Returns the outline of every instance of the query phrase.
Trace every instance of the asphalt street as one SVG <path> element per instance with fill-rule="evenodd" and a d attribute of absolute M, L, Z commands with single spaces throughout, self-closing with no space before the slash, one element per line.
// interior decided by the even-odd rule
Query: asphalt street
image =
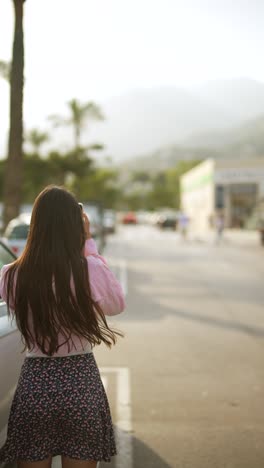
<path fill-rule="evenodd" d="M 116 235 L 109 237 L 105 254 L 127 292 L 127 307 L 124 313 L 109 320 L 110 324 L 122 330 L 125 335 L 111 351 L 100 345 L 95 352 L 109 398 L 118 437 L 119 455 L 111 464 L 100 464 L 100 468 L 112 467 L 137 468 L 264 468 L 264 336 L 264 251 L 261 247 L 247 248 L 224 242 L 220 246 L 210 242 L 183 241 L 176 232 L 163 232 L 148 226 L 121 226 Z"/>

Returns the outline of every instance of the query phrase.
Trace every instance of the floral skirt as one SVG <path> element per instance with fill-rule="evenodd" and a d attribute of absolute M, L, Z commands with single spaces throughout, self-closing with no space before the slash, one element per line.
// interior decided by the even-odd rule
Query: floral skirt
<path fill-rule="evenodd" d="M 116 450 L 113 427 L 107 398 L 93 353 L 54 358 L 25 358 L 11 407 L 8 424 L 7 438 L 5 444 L 0 450 L 0 462 L 12 462 L 17 460 L 32 461 L 41 461 L 51 456 L 62 455 L 75 459 L 83 460 L 110 461 L 111 456 L 116 455 Z"/>

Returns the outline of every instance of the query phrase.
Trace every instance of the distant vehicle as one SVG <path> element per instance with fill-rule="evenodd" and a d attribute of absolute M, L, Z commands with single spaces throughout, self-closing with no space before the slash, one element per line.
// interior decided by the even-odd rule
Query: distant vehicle
<path fill-rule="evenodd" d="M 7 226 L 5 231 L 3 235 L 2 241 L 10 248 L 15 255 L 19 256 L 23 251 L 26 244 L 27 239 L 30 225 L 31 213 L 21 213 L 18 217 L 11 220 Z"/>
<path fill-rule="evenodd" d="M 31 213 L 21 213 L 18 217 L 11 220 L 8 225 L 3 235 L 2 240 L 12 251 L 15 255 L 19 256 L 23 251 L 25 247 L 27 240 L 30 224 L 31 217 Z M 83 209 L 88 215 L 90 222 L 91 233 L 93 238 L 98 242 L 98 248 L 101 252 L 104 246 L 103 214 L 103 213 L 99 205 L 95 203 L 83 203 Z"/>
<path fill-rule="evenodd" d="M 15 254 L 1 241 L 0 242 L 0 269 L 2 269 L 3 265 L 11 263 L 17 258 Z M 5 302 L 0 298 L 0 317 L 7 315 L 7 307 Z"/>
<path fill-rule="evenodd" d="M 156 222 L 158 226 L 159 227 L 163 229 L 168 228 L 176 230 L 177 229 L 178 221 L 178 217 L 177 213 L 171 212 L 164 212 L 159 215 Z"/>
<path fill-rule="evenodd" d="M 137 218 L 134 212 L 129 212 L 125 214 L 122 219 L 122 223 L 125 224 L 137 224 Z"/>
<path fill-rule="evenodd" d="M 90 222 L 90 228 L 92 237 L 97 241 L 98 250 L 101 252 L 105 245 L 104 221 L 103 215 L 104 211 L 100 204 L 96 202 L 83 202 L 83 209 L 87 214 L 89 218 Z"/>
<path fill-rule="evenodd" d="M 114 210 L 106 209 L 105 208 L 103 215 L 103 225 L 104 233 L 107 234 L 112 234 L 116 232 L 116 214 Z"/>
<path fill-rule="evenodd" d="M 139 224 L 144 225 L 149 224 L 149 220 L 150 212 L 145 210 L 139 210 L 136 212 L 137 222 Z"/>
<path fill-rule="evenodd" d="M 160 215 L 161 214 L 155 211 L 153 212 L 149 212 L 147 216 L 147 224 L 154 226 L 156 226 Z"/>

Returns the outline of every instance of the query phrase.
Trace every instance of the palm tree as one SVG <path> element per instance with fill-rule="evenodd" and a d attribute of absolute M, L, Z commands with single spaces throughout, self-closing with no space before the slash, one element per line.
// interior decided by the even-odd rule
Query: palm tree
<path fill-rule="evenodd" d="M 86 125 L 87 121 L 99 121 L 104 119 L 104 117 L 99 106 L 92 102 L 91 101 L 83 104 L 76 99 L 73 99 L 67 103 L 70 115 L 67 119 L 60 117 L 62 116 L 53 115 L 48 118 L 53 122 L 55 127 L 67 125 L 72 126 L 74 130 L 74 148 L 77 152 L 81 145 L 81 136 L 84 129 Z"/>
<path fill-rule="evenodd" d="M 22 171 L 23 153 L 22 149 L 23 137 L 23 96 L 24 74 L 24 46 L 23 23 L 23 13 L 25 0 L 13 0 L 15 19 L 15 24 L 13 45 L 12 62 L 10 77 L 10 125 L 8 147 L 8 155 L 6 163 L 4 185 L 4 211 L 3 215 L 4 225 L 8 223 L 10 219 L 18 215 L 22 196 Z"/>
<path fill-rule="evenodd" d="M 34 154 L 39 155 L 40 148 L 43 144 L 49 140 L 49 136 L 46 132 L 42 132 L 37 129 L 32 129 L 27 133 L 26 138 L 27 141 L 31 146 Z"/>

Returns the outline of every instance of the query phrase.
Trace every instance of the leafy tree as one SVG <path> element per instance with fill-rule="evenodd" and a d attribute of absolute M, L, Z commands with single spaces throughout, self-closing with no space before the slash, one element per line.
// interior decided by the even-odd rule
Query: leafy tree
<path fill-rule="evenodd" d="M 71 189 L 76 185 L 76 194 L 78 197 L 78 184 L 82 178 L 86 177 L 90 173 L 92 169 L 93 163 L 92 159 L 87 155 L 86 149 L 79 149 L 77 153 L 74 150 L 66 153 L 60 153 L 56 151 L 52 151 L 48 156 L 47 160 L 49 167 L 49 174 L 48 183 L 54 183 L 60 185 L 64 185 Z"/>
<path fill-rule="evenodd" d="M 116 207 L 119 199 L 121 195 L 121 191 L 118 185 L 118 172 L 115 170 L 107 168 L 93 168 L 93 170 L 89 172 L 89 174 L 84 177 L 76 179 L 73 190 L 78 196 L 82 201 L 95 201 L 99 202 L 106 208 L 111 208 Z"/>
<path fill-rule="evenodd" d="M 33 202 L 36 196 L 45 186 L 50 184 L 63 185 L 72 190 L 75 181 L 80 180 L 90 174 L 92 166 L 92 160 L 84 154 L 81 158 L 78 152 L 78 160 L 72 152 L 66 153 L 60 153 L 57 151 L 53 151 L 48 154 L 46 158 L 42 158 L 37 154 L 25 154 L 24 159 L 24 172 L 23 195 L 23 202 Z M 77 193 L 78 191 L 78 184 L 76 181 Z"/>
<path fill-rule="evenodd" d="M 50 170 L 50 165 L 47 159 L 40 158 L 38 154 L 24 154 L 24 166 L 23 189 L 23 203 L 32 203 L 38 194 L 45 186 L 49 184 Z"/>
<path fill-rule="evenodd" d="M 23 136 L 23 96 L 24 74 L 24 47 L 23 20 L 24 0 L 13 0 L 15 16 L 15 25 L 13 45 L 12 62 L 10 77 L 10 125 L 8 147 L 8 156 L 6 164 L 4 187 L 4 211 L 3 216 L 5 225 L 14 217 L 18 215 L 22 197 L 22 184 L 23 154 L 22 150 Z"/>
<path fill-rule="evenodd" d="M 149 207 L 147 201 L 147 197 L 144 193 L 143 195 L 139 190 L 134 190 L 133 192 L 122 194 L 122 195 L 118 201 L 117 205 L 118 209 L 125 210 L 129 210 L 136 211 L 142 209 L 148 209 Z"/>
<path fill-rule="evenodd" d="M 149 209 L 154 209 L 164 207 L 174 207 L 174 200 L 173 193 L 168 186 L 167 173 L 166 171 L 161 171 L 153 177 L 153 186 L 147 196 L 147 205 Z"/>
<path fill-rule="evenodd" d="M 49 140 L 49 136 L 46 132 L 42 132 L 35 128 L 29 131 L 26 136 L 26 139 L 32 148 L 32 152 L 35 154 L 39 154 L 40 149 L 43 144 Z"/>
<path fill-rule="evenodd" d="M 141 170 L 135 170 L 131 175 L 131 180 L 135 182 L 141 182 L 143 183 L 148 182 L 151 180 L 151 176 L 147 171 Z"/>
<path fill-rule="evenodd" d="M 134 210 L 143 209 L 156 210 L 154 209 L 165 208 L 180 209 L 180 176 L 200 162 L 201 161 L 195 160 L 193 161 L 181 161 L 174 167 L 161 171 L 159 171 L 152 175 L 143 170 L 136 170 L 131 174 L 130 181 L 123 189 L 123 196 L 120 204 L 120 208 L 130 209 Z"/>

